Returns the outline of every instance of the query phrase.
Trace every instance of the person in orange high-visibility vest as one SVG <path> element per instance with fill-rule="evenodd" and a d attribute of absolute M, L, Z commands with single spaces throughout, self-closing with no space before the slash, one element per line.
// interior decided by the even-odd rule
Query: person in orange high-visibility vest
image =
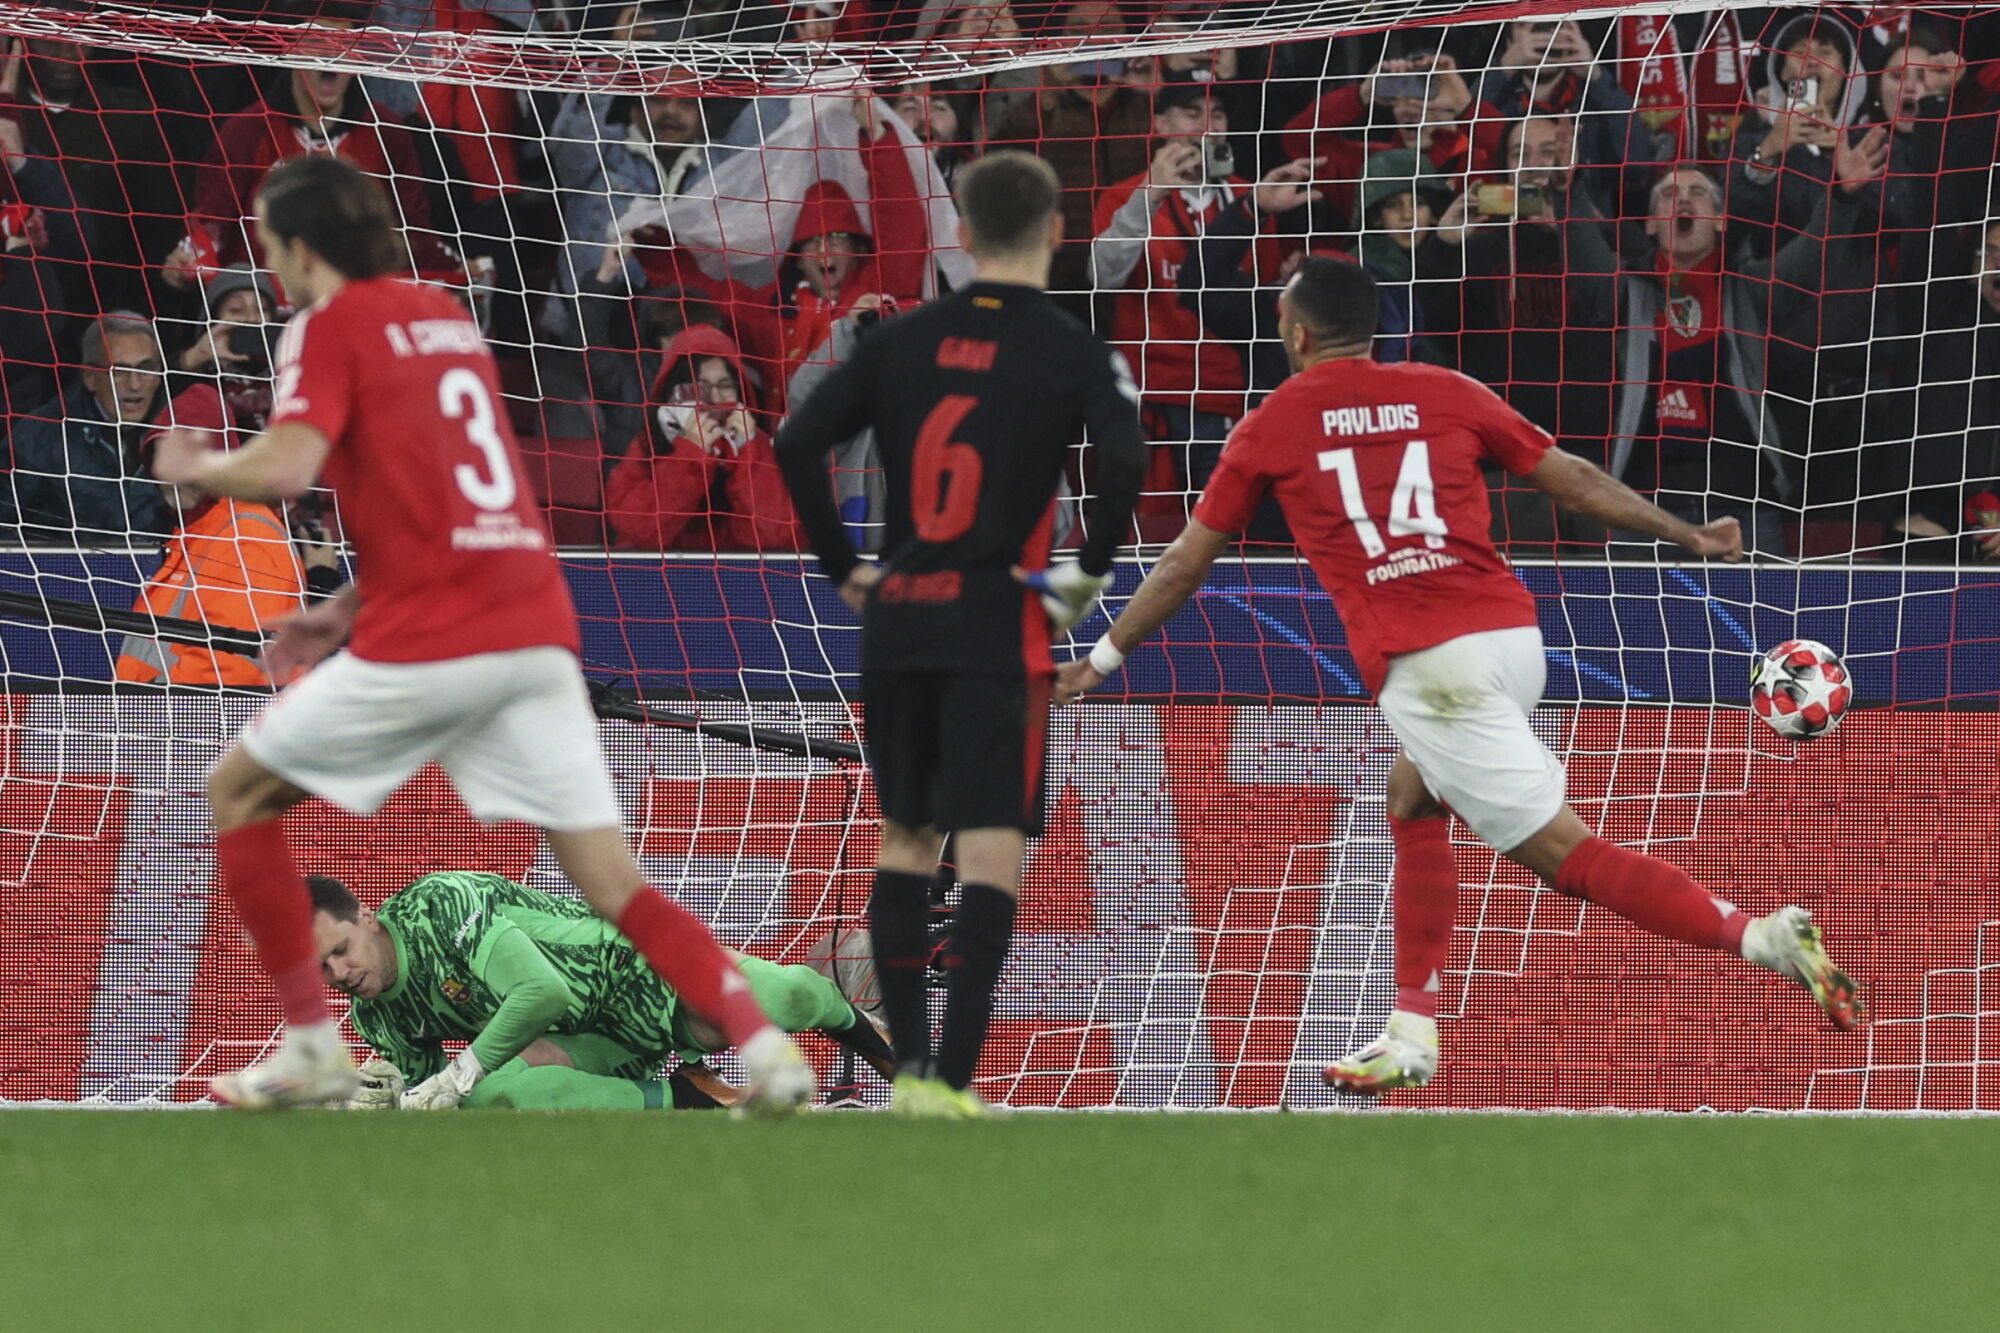
<path fill-rule="evenodd" d="M 217 627 L 263 631 L 301 608 L 307 584 L 305 571 L 283 516 L 268 505 L 205 495 L 193 487 L 175 487 L 182 523 L 166 540 L 164 560 L 133 607 L 138 613 L 192 620 Z M 115 667 L 116 679 L 128 682 L 257 686 L 271 683 L 258 661 L 197 645 L 135 635 L 127 637 Z M 198 384 L 177 396 L 160 423 L 226 431 L 223 397 L 213 385 Z"/>

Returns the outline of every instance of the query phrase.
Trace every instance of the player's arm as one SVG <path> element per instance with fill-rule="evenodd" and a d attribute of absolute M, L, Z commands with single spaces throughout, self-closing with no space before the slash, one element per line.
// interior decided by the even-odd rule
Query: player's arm
<path fill-rule="evenodd" d="M 1088 536 L 1075 559 L 1030 572 L 1017 567 L 1013 574 L 1018 581 L 1038 591 L 1055 630 L 1064 631 L 1089 614 L 1112 581 L 1111 566 L 1116 551 L 1125 539 L 1146 471 L 1146 444 L 1137 411 L 1138 391 L 1123 355 L 1098 344 L 1083 397 L 1084 424 L 1095 453 L 1097 496 L 1092 505 Z"/>
<path fill-rule="evenodd" d="M 1678 544 L 1695 555 L 1737 561 L 1744 556 L 1739 521 L 1731 516 L 1698 527 L 1668 513 L 1589 461 L 1559 449 L 1549 449 L 1524 479 L 1550 497 L 1559 507 L 1597 519 L 1612 528 L 1638 532 Z"/>
<path fill-rule="evenodd" d="M 1091 654 L 1065 665 L 1058 673 L 1056 699 L 1066 704 L 1102 681 L 1119 664 L 1111 656 L 1121 659 L 1160 629 L 1204 584 L 1213 565 L 1232 540 L 1231 534 L 1212 528 L 1192 517 L 1181 534 L 1168 548 Z M 1104 653 L 1106 643 L 1113 651 Z"/>
<path fill-rule="evenodd" d="M 445 1109 L 458 1105 L 486 1075 L 520 1054 L 558 1022 L 574 1003 L 574 995 L 558 971 L 529 936 L 511 921 L 499 920 L 488 926 L 471 957 L 471 971 L 502 999 L 497 1011 L 463 1052 L 439 1074 L 410 1089 L 403 1099 L 404 1109 Z"/>
<path fill-rule="evenodd" d="M 332 446 L 327 437 L 315 426 L 303 421 L 277 422 L 242 448 L 226 451 L 221 448 L 221 436 L 211 431 L 177 427 L 161 436 L 155 455 L 154 474 L 161 483 L 192 485 L 209 494 L 271 504 L 302 498 L 318 478 Z"/>
<path fill-rule="evenodd" d="M 796 513 L 824 575 L 841 589 L 842 598 L 858 613 L 879 573 L 875 566 L 863 563 L 852 545 L 835 499 L 827 466 L 827 454 L 871 424 L 876 338 L 864 338 L 851 358 L 833 370 L 803 402 L 798 404 L 779 432 L 773 446 Z"/>

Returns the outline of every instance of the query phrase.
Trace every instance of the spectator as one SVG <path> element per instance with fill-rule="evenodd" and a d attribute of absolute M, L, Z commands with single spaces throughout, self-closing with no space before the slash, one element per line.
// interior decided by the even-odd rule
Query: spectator
<path fill-rule="evenodd" d="M 1422 160 L 1411 150 L 1396 148 L 1372 154 L 1364 163 L 1358 225 L 1358 260 L 1376 280 L 1380 304 L 1373 358 L 1384 363 L 1419 359 L 1443 365 L 1449 354 L 1431 344 L 1420 298 L 1418 273 L 1444 273 L 1454 264 L 1436 230 L 1437 219 L 1451 206 L 1455 192 L 1451 182 L 1422 171 Z"/>
<path fill-rule="evenodd" d="M 269 276 L 242 262 L 219 270 L 210 276 L 201 291 L 206 321 L 195 326 L 200 330 L 184 345 L 169 352 L 168 361 L 176 372 L 204 376 L 225 375 L 239 366 L 253 366 L 264 355 L 265 326 L 276 320 L 278 307 L 274 283 Z M 264 378 L 269 376 L 269 359 L 264 357 Z"/>
<path fill-rule="evenodd" d="M 1743 524 L 1746 549 L 1768 555 L 1784 552 L 1779 503 L 1794 503 L 1800 482 L 1766 398 L 1779 389 L 1766 381 L 1770 348 L 1780 336 L 1804 343 L 1800 350 L 1810 356 L 1821 326 L 1820 292 L 1830 265 L 1841 263 L 1825 212 L 1791 235 L 1771 261 L 1729 256 L 1721 185 L 1704 171 L 1682 166 L 1665 173 L 1653 191 L 1647 231 L 1658 247 L 1652 265 L 1627 269 L 1620 277 L 1617 392 L 1611 470 L 1635 486 L 1657 486 L 1660 505 L 1697 523 L 1735 515 Z M 1823 196 L 1839 232 L 1851 232 L 1853 204 L 1841 191 Z"/>
<path fill-rule="evenodd" d="M 1113 184 L 1145 171 L 1148 160 L 1149 105 L 1145 94 L 1125 83 L 1125 61 L 1106 57 L 1048 67 L 1048 85 L 1034 98 L 1017 105 L 992 131 L 987 146 L 1016 148 L 1037 154 L 1052 165 L 1061 183 L 1065 243 L 1052 265 L 1050 290 L 1057 293 L 1089 293 L 1093 225 L 1099 198 Z M 1124 29 L 1123 15 L 1107 0 L 1083 0 L 1066 15 L 1062 29 L 1069 39 Z M 1088 314 L 1087 302 L 1066 302 L 1080 314 Z"/>
<path fill-rule="evenodd" d="M 1480 156 L 1483 165 L 1505 161 L 1503 141 L 1512 124 L 1527 116 L 1569 116 L 1573 126 L 1574 147 L 1572 191 L 1587 193 L 1596 216 L 1613 219 L 1644 216 L 1660 152 L 1654 136 L 1610 65 L 1600 66 L 1577 20 L 1529 19 L 1506 24 L 1507 41 L 1492 68 L 1484 72 L 1474 93 L 1480 104 Z"/>
<path fill-rule="evenodd" d="M 38 37 L 17 42 L 18 55 L 0 71 L 0 101 L 12 105 L 7 114 L 20 125 L 25 155 L 62 178 L 61 198 L 75 202 L 80 257 L 89 260 L 87 280 L 71 284 L 78 297 L 88 294 L 91 309 L 153 309 L 149 270 L 182 233 L 186 209 L 157 113 L 143 99 L 102 79 L 83 46 L 57 37 Z"/>
<path fill-rule="evenodd" d="M 1301 111 L 1285 126 L 1282 144 L 1290 157 L 1322 159 L 1327 206 L 1342 222 L 1355 216 L 1363 164 L 1371 153 L 1399 147 L 1417 154 L 1431 174 L 1462 178 L 1471 165 L 1472 139 L 1466 118 L 1473 108 L 1472 92 L 1449 54 L 1383 60 L 1362 80 L 1341 85 Z"/>
<path fill-rule="evenodd" d="M 1441 213 L 1433 242 L 1410 253 L 1416 295 L 1412 313 L 1434 347 L 1449 347 L 1459 370 L 1492 386 L 1517 410 L 1556 437 L 1559 446 L 1602 463 L 1611 420 L 1612 324 L 1616 295 L 1614 235 L 1574 170 L 1575 121 L 1566 115 L 1536 113 L 1510 124 L 1493 177 L 1479 177 Z M 1496 476 L 1496 538 L 1518 544 L 1602 541 L 1602 530 L 1578 517 L 1558 513 L 1541 493 Z"/>
<path fill-rule="evenodd" d="M 606 511 L 621 546 L 629 548 L 714 551 L 797 551 L 798 532 L 753 380 L 736 344 L 725 333 L 707 326 L 689 326 L 673 341 L 654 389 L 651 413 L 606 485 Z"/>
<path fill-rule="evenodd" d="M 91 323 L 82 340 L 82 365 L 61 395 L 14 421 L 11 432 L 13 499 L 25 539 L 60 544 L 123 543 L 136 536 L 163 536 L 173 521 L 161 489 L 144 475 L 139 454 L 146 423 L 158 405 L 164 369 L 163 355 L 152 322 L 132 312 L 114 312 Z"/>
<path fill-rule="evenodd" d="M 631 293 L 648 285 L 642 253 L 672 244 L 663 228 L 653 227 L 626 234 L 619 220 L 641 199 L 670 199 L 682 195 L 713 168 L 705 99 L 664 92 L 647 96 L 574 93 L 567 99 L 552 125 L 546 148 L 556 181 L 567 246 L 555 275 L 556 290 L 541 312 L 539 327 L 553 341 L 537 347 L 550 434 L 585 436 L 600 434 L 605 425 L 592 406 L 598 396 L 584 353 L 594 340 L 585 335 L 620 321 Z M 601 436 L 623 440 L 628 432 Z"/>
<path fill-rule="evenodd" d="M 1892 539 L 1907 543 L 1905 557 L 1916 562 L 1957 563 L 1961 558 L 2000 562 L 2000 432 L 2000 220 L 1985 226 L 1982 254 L 1971 276 L 1934 284 L 1924 337 L 1910 346 L 1911 375 L 1917 382 L 1914 430 L 1889 435 L 1910 442 L 1883 451 L 1880 470 L 1871 480 L 1882 497 Z"/>
<path fill-rule="evenodd" d="M 1094 288 L 1112 294 L 1112 338 L 1137 371 L 1148 438 L 1185 449 L 1185 486 L 1198 490 L 1207 483 L 1230 427 L 1245 413 L 1249 385 L 1243 360 L 1229 346 L 1203 337 L 1200 319 L 1180 301 L 1179 270 L 1209 225 L 1251 193 L 1251 183 L 1234 173 L 1227 149 L 1228 117 L 1201 82 L 1163 84 L 1155 96 L 1155 146 L 1150 168 L 1110 187 L 1098 202 L 1090 256 Z M 1238 266 L 1257 283 L 1273 282 L 1280 263 L 1267 214 Z M 1157 470 L 1150 483 L 1157 488 L 1163 476 Z"/>
<path fill-rule="evenodd" d="M 1856 124 L 1868 96 L 1867 81 L 1857 68 L 1858 49 L 1852 29 L 1831 12 L 1815 9 L 1776 20 L 1771 40 L 1766 44 L 1766 82 L 1737 133 L 1727 185 L 1729 215 L 1735 223 L 1780 224 L 1796 232 L 1825 211 L 1824 194 L 1833 183 L 1836 149 L 1849 142 L 1848 128 Z"/>
<path fill-rule="evenodd" d="M 1611 349 L 1617 266 L 1611 230 L 1573 170 L 1574 120 L 1569 116 L 1534 114 L 1509 126 L 1498 178 L 1479 179 L 1440 216 L 1436 234 L 1440 244 L 1412 257 L 1424 265 L 1416 274 L 1423 324 L 1438 340 L 1453 332 L 1457 369 L 1494 387 L 1518 411 L 1555 436 L 1562 446 L 1602 462 L 1610 420 Z M 1547 540 L 1549 507 L 1536 493 L 1522 493 L 1525 509 L 1510 509 L 1510 538 Z"/>
<path fill-rule="evenodd" d="M 1271 91 L 1265 78 L 1267 67 L 1266 48 L 1254 47 L 1246 51 L 1226 46 L 1189 51 L 1174 51 L 1159 55 L 1157 82 L 1193 82 L 1209 84 L 1211 98 L 1222 106 L 1231 129 L 1232 150 L 1240 169 L 1255 177 L 1265 168 L 1266 138 L 1261 132 L 1266 121 L 1266 100 Z M 1186 39 L 1197 35 L 1216 18 L 1216 6 L 1206 0 L 1173 0 L 1147 30 L 1156 37 Z M 1283 165 L 1284 159 L 1269 161 L 1271 167 Z M 1268 152 L 1274 156 L 1278 146 L 1272 143 Z"/>
<path fill-rule="evenodd" d="M 1893 333 L 1904 339 L 1923 330 L 1929 279 L 1957 271 L 1976 237 L 1967 234 L 1957 254 L 1936 254 L 1939 243 L 1951 246 L 1957 232 L 1984 218 L 1989 176 L 2000 153 L 2000 118 L 1979 105 L 1980 89 L 1963 81 L 1964 64 L 1939 24 L 1918 18 L 1888 49 L 1863 119 L 1890 131 L 1882 210 L 1882 250 L 1878 281 L 1891 289 L 1896 304 Z"/>
<path fill-rule="evenodd" d="M 302 67 L 275 74 L 260 103 L 219 122 L 215 155 L 197 175 L 194 209 L 187 222 L 187 235 L 169 255 L 162 277 L 175 290 L 189 291 L 213 269 L 247 260 L 266 269 L 250 223 L 252 201 L 267 172 L 279 162 L 304 152 L 337 155 L 385 183 L 403 223 L 403 233 L 415 272 L 428 275 L 463 274 L 463 263 L 444 247 L 433 226 L 413 134 L 392 116 L 377 115 L 351 73 Z"/>
<path fill-rule="evenodd" d="M 1240 358 L 1253 398 L 1260 399 L 1291 374 L 1278 329 L 1277 295 L 1308 252 L 1301 251 L 1283 261 L 1270 284 L 1259 285 L 1245 263 L 1263 228 L 1263 218 L 1286 214 L 1321 197 L 1309 184 L 1315 164 L 1298 162 L 1272 169 L 1254 190 L 1233 200 L 1210 221 L 1181 263 L 1176 281 L 1182 306 L 1197 316 L 1205 338 L 1229 346 Z"/>
<path fill-rule="evenodd" d="M 1007 0 L 970 0 L 954 5 L 947 0 L 928 0 L 913 34 L 925 40 L 940 32 L 950 38 L 998 47 L 1020 46 L 1024 39 L 1021 25 Z M 1029 67 L 1004 70 L 981 76 L 968 92 L 979 94 L 969 118 L 962 123 L 964 140 L 976 148 L 1020 105 L 1032 102 L 1044 86 L 1045 69 Z"/>
<path fill-rule="evenodd" d="M 300 608 L 307 586 L 307 569 L 279 512 L 270 505 L 207 495 L 189 484 L 171 488 L 178 525 L 167 538 L 162 563 L 148 581 L 133 609 L 141 613 L 190 620 L 212 627 L 262 631 Z M 264 686 L 271 683 L 257 659 L 161 638 L 127 636 L 115 666 L 116 679 L 135 683 Z M 167 426 L 213 431 L 239 441 L 262 429 L 270 408 L 269 364 L 261 380 L 224 379 L 222 391 L 212 384 L 197 384 L 182 392 L 160 416 L 146 449 Z M 336 561 L 332 546 L 307 547 L 322 566 Z"/>
<path fill-rule="evenodd" d="M 18 123 L 0 114 L 0 157 L 6 170 L 0 174 L 0 368 L 0 420 L 26 405 L 43 401 L 54 391 L 56 359 L 53 323 L 64 303 L 62 279 L 46 255 L 51 242 L 48 212 L 20 196 L 21 176 L 31 176 L 42 164 L 28 163 L 21 148 Z"/>
<path fill-rule="evenodd" d="M 825 43 L 833 40 L 845 6 L 845 0 L 792 0 L 784 40 L 807 43 Z"/>
<path fill-rule="evenodd" d="M 955 186 L 957 173 L 978 156 L 978 147 L 971 137 L 965 98 L 944 88 L 919 85 L 902 90 L 891 102 L 892 109 L 930 151 L 947 186 Z"/>

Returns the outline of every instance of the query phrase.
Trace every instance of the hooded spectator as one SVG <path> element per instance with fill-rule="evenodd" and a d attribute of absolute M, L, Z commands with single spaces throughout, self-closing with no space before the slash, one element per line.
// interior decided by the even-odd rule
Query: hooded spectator
<path fill-rule="evenodd" d="M 606 483 L 606 512 L 621 547 L 664 550 L 790 552 L 799 549 L 796 522 L 774 454 L 755 379 L 735 342 L 719 329 L 698 325 L 685 328 L 670 345 L 653 391 L 648 418 Z"/>
<path fill-rule="evenodd" d="M 1423 170 L 1423 161 L 1411 150 L 1398 148 L 1372 154 L 1364 163 L 1356 228 L 1358 260 L 1376 280 L 1381 302 L 1373 358 L 1383 363 L 1416 359 L 1445 363 L 1445 353 L 1430 345 L 1422 303 L 1429 294 L 1421 289 L 1420 275 L 1448 270 L 1452 263 L 1436 230 L 1437 219 L 1452 205 L 1455 191 L 1451 181 Z"/>

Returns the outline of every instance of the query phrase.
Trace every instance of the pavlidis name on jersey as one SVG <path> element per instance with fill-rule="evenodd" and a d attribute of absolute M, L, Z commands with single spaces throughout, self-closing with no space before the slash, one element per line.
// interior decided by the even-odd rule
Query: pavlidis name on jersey
<path fill-rule="evenodd" d="M 1322 412 L 1322 430 L 1325 435 L 1369 436 L 1422 429 L 1416 404 L 1392 403 L 1338 408 Z"/>
<path fill-rule="evenodd" d="M 473 526 L 459 526 L 452 529 L 452 547 L 456 550 L 506 550 L 510 549 L 541 550 L 547 545 L 547 538 L 538 528 L 522 523 L 516 515 L 509 513 L 479 515 Z"/>

